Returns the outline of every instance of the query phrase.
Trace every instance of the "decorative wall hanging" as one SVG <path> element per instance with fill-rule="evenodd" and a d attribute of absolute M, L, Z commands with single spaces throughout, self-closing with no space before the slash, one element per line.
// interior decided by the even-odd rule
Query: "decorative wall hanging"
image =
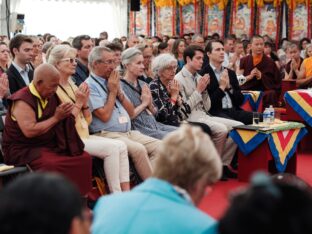
<path fill-rule="evenodd" d="M 289 5 L 289 17 L 288 15 L 289 23 L 289 35 L 290 39 L 299 41 L 301 39 L 305 37 L 310 37 L 311 35 L 311 7 L 309 1 L 304 3 L 300 3 Z"/>
<path fill-rule="evenodd" d="M 130 17 L 130 25 L 129 30 L 130 34 L 143 35 L 151 36 L 151 7 L 150 3 L 152 3 L 148 0 L 145 0 L 144 3 L 142 2 L 140 11 L 136 12 L 132 12 L 131 10 L 129 17 Z"/>
<path fill-rule="evenodd" d="M 175 6 L 165 6 L 163 7 L 156 7 L 156 31 L 157 35 L 165 35 L 172 36 L 176 34 L 176 10 Z"/>
<path fill-rule="evenodd" d="M 223 9 L 221 10 L 215 3 L 215 5 L 208 6 L 210 5 L 205 5 L 204 16 L 204 36 L 211 35 L 214 33 L 218 33 L 222 38 L 224 34 L 225 24 L 225 14 Z"/>
<path fill-rule="evenodd" d="M 273 1 L 272 3 L 264 4 L 263 6 L 259 5 L 258 6 L 257 16 L 256 18 L 257 30 L 257 34 L 262 35 L 267 35 L 275 41 L 278 41 L 280 32 L 280 25 L 281 9 L 279 5 L 275 6 L 274 7 Z"/>
<path fill-rule="evenodd" d="M 254 31 L 253 23 L 254 21 L 254 1 L 250 0 L 246 1 L 242 0 L 234 0 L 232 4 L 232 11 L 231 9 L 232 14 L 231 21 L 230 34 L 234 34 L 238 37 L 240 37 L 244 34 L 245 34 L 249 37 L 253 35 Z"/>
<path fill-rule="evenodd" d="M 200 8 L 198 3 L 196 2 L 185 5 L 180 5 L 179 9 L 180 13 L 180 33 L 181 35 L 189 33 L 199 33 L 200 31 L 200 20 L 201 22 L 200 15 Z"/>

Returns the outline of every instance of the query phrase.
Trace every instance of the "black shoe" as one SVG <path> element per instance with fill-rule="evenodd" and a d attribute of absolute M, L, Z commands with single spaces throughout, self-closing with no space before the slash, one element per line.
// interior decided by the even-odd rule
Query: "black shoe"
<path fill-rule="evenodd" d="M 239 177 L 238 176 L 237 173 L 234 172 L 230 170 L 228 166 L 223 166 L 223 175 L 224 173 L 226 177 L 229 178 L 235 179 Z"/>

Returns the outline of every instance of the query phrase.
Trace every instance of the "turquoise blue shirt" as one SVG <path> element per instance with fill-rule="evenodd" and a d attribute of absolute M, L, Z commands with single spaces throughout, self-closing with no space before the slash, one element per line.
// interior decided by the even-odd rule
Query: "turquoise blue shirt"
<path fill-rule="evenodd" d="M 198 209 L 189 201 L 182 197 L 172 185 L 165 181 L 154 178 L 150 178 L 129 192 L 121 193 L 103 197 L 98 202 L 94 211 L 94 219 L 92 229 L 92 234 L 99 234 L 110 233 L 123 234 L 127 233 L 140 234 L 197 234 L 205 233 L 206 234 L 216 234 L 216 221 Z"/>

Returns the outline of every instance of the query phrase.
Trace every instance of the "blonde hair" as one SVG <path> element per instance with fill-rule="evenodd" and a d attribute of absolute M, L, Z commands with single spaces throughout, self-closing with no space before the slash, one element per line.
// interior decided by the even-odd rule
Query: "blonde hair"
<path fill-rule="evenodd" d="M 57 45 L 52 48 L 47 58 L 49 64 L 51 64 L 55 66 L 58 63 L 63 59 L 65 55 L 71 52 L 75 52 L 78 51 L 74 48 L 69 46 L 70 45 L 65 45 L 61 44 L 63 45 Z"/>
<path fill-rule="evenodd" d="M 159 156 L 155 163 L 154 177 L 165 180 L 173 184 L 190 191 L 196 183 L 203 178 L 207 181 L 207 185 L 215 182 L 221 177 L 222 169 L 222 165 L 220 157 L 215 148 L 209 136 L 203 132 L 197 127 L 192 127 L 187 124 L 181 126 L 178 130 L 168 134 L 163 140 L 159 152 Z"/>

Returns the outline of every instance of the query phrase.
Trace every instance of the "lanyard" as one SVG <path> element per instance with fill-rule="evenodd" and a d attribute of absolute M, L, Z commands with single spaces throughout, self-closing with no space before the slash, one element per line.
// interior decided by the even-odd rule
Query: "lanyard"
<path fill-rule="evenodd" d="M 139 90 L 137 89 L 132 85 L 124 79 L 121 79 L 122 82 L 129 86 L 129 87 L 140 95 L 141 95 L 142 91 L 142 89 L 139 83 L 139 80 L 138 82 L 138 86 Z"/>
<path fill-rule="evenodd" d="M 104 86 L 94 77 L 91 75 L 89 76 L 102 88 L 105 93 L 109 93 L 108 92 Z M 119 109 L 115 101 L 115 106 L 118 110 L 119 112 Z"/>
<path fill-rule="evenodd" d="M 76 102 L 67 92 L 63 86 L 59 84 L 59 86 L 71 101 L 75 104 Z M 69 83 L 69 85 L 71 89 L 73 94 L 75 95 L 75 93 L 71 85 Z"/>

